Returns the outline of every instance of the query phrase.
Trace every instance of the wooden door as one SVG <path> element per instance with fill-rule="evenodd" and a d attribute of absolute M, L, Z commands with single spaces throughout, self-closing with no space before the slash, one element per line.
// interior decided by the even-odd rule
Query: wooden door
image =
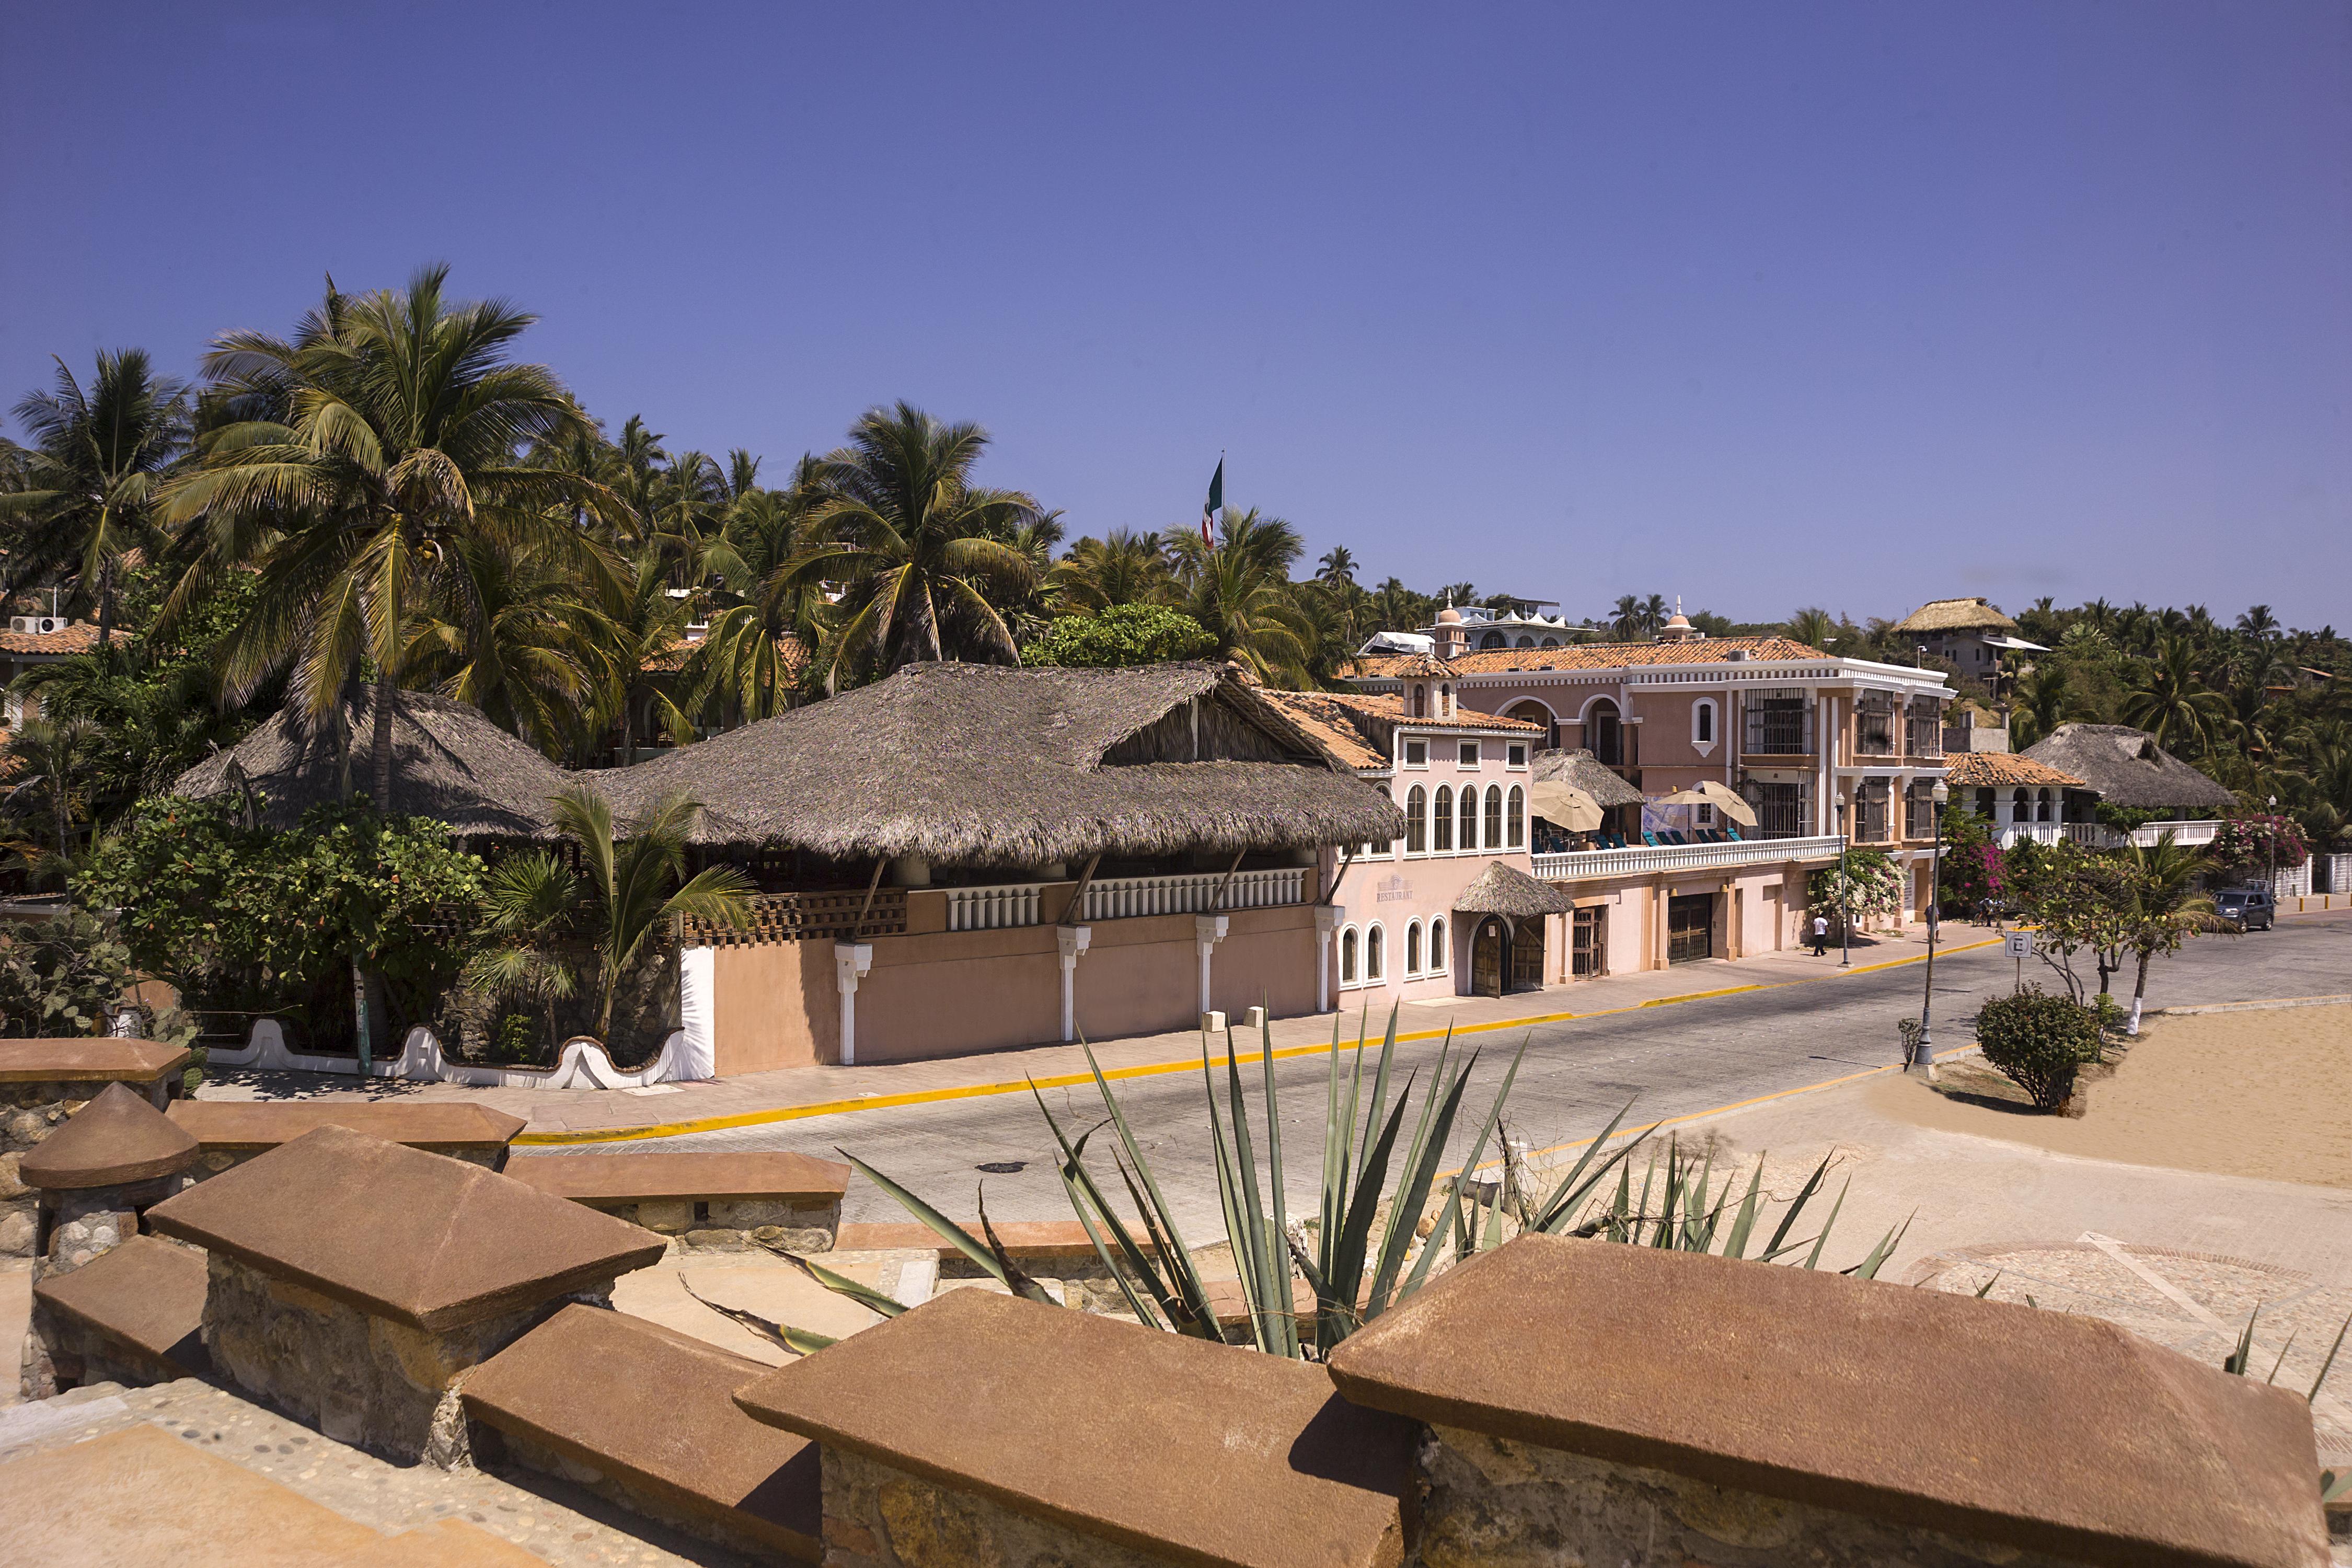
<path fill-rule="evenodd" d="M 1517 920 L 1510 950 L 1510 986 L 1515 991 L 1540 990 L 1544 985 L 1545 921 L 1543 917 Z"/>
<path fill-rule="evenodd" d="M 1596 978 L 1605 973 L 1605 909 L 1586 908 L 1574 910 L 1571 941 L 1570 975 L 1572 979 Z"/>
<path fill-rule="evenodd" d="M 1716 895 L 1712 894 L 1675 895 L 1669 898 L 1669 963 L 1675 963 L 1712 957 L 1712 927 Z"/>
<path fill-rule="evenodd" d="M 1503 994 L 1504 942 L 1501 923 L 1497 918 L 1490 916 L 1483 919 L 1474 933 L 1471 954 L 1472 974 L 1472 994 L 1499 996 Z"/>

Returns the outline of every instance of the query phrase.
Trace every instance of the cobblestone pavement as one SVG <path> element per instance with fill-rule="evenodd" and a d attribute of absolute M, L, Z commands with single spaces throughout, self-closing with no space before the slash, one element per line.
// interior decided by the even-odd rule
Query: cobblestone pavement
<path fill-rule="evenodd" d="M 0 1415 L 0 1463 L 144 1422 L 272 1479 L 348 1519 L 390 1534 L 451 1518 L 464 1520 L 528 1550 L 556 1568 L 691 1563 L 732 1568 L 750 1560 L 691 1539 L 560 1482 L 519 1469 L 511 1480 L 482 1472 L 448 1472 L 425 1466 L 398 1467 L 340 1444 L 222 1389 L 191 1379 L 137 1390 L 97 1384 L 41 1404 L 19 1405 Z"/>

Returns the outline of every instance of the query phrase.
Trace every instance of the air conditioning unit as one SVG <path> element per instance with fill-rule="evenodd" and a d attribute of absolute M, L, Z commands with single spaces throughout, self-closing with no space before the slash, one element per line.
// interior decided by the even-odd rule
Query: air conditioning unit
<path fill-rule="evenodd" d="M 10 629 L 21 633 L 45 635 L 63 630 L 72 625 L 70 617 L 52 616 L 17 616 L 10 617 Z"/>

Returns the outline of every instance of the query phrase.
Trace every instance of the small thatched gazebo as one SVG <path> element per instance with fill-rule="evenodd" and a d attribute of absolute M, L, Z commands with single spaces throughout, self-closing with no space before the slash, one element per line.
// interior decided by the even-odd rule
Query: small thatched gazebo
<path fill-rule="evenodd" d="M 394 717 L 394 813 L 437 818 L 462 838 L 543 839 L 557 837 L 550 815 L 549 799 L 577 781 L 578 775 L 567 773 L 467 704 L 427 693 L 404 691 L 398 697 Z M 272 828 L 291 829 L 307 808 L 368 790 L 372 775 L 373 693 L 348 703 L 335 718 L 315 727 L 306 726 L 294 706 L 285 708 L 240 742 L 188 770 L 173 784 L 173 794 L 197 799 L 252 792 L 260 797 L 257 823 Z"/>
<path fill-rule="evenodd" d="M 2239 805 L 2236 795 L 2225 786 L 2162 749 L 2148 732 L 2131 727 L 2074 722 L 2062 724 L 2021 755 L 2078 778 L 2108 804 L 2125 808 L 2203 812 L 2226 811 Z"/>
<path fill-rule="evenodd" d="M 1498 859 L 1491 863 L 1456 896 L 1453 907 L 1457 913 L 1475 916 L 1494 915 L 1518 921 L 1570 912 L 1574 909 L 1574 899 L 1553 885 L 1539 880 Z"/>

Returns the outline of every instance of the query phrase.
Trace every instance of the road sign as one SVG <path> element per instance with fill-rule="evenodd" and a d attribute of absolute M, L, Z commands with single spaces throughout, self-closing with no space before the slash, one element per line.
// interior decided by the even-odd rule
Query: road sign
<path fill-rule="evenodd" d="M 2036 955 L 2035 936 L 2032 931 L 2014 931 L 2006 934 L 2006 953 L 2015 959 L 2023 960 Z"/>

